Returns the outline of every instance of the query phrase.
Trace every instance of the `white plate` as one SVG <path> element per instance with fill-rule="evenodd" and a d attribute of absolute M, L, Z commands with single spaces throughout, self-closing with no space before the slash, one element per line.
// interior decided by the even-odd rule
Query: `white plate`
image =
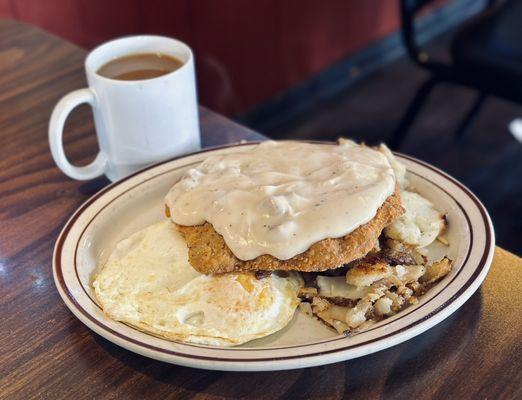
<path fill-rule="evenodd" d="M 289 369 L 321 365 L 359 357 L 393 346 L 417 335 L 439 323 L 460 307 L 477 289 L 487 274 L 494 252 L 494 233 L 490 219 L 484 207 L 470 191 L 452 177 L 425 163 L 404 155 L 397 155 L 407 168 L 410 181 L 419 193 L 431 200 L 439 210 L 447 212 L 449 224 L 447 236 L 451 244 L 447 248 L 438 243 L 431 246 L 429 255 L 434 259 L 446 253 L 455 263 L 452 272 L 422 297 L 419 303 L 373 326 L 369 330 L 352 337 L 340 336 L 317 321 L 297 312 L 291 323 L 280 332 L 235 348 L 222 348 L 167 341 L 136 330 L 124 324 L 108 319 L 94 300 L 90 279 L 95 268 L 105 261 L 117 242 L 134 232 L 163 218 L 163 197 L 188 166 L 196 164 L 210 155 L 244 151 L 253 145 L 247 143 L 205 150 L 151 167 L 106 187 L 83 204 L 66 224 L 56 243 L 53 258 L 53 272 L 56 285 L 65 303 L 76 316 L 91 329 L 114 343 L 137 353 L 156 359 L 185 366 L 221 370 L 249 371 Z"/>

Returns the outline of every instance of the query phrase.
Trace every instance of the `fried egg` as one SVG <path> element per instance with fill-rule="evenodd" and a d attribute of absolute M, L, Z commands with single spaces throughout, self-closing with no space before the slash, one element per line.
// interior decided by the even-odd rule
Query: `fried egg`
<path fill-rule="evenodd" d="M 398 184 L 401 189 L 407 188 L 409 184 L 406 174 L 407 171 L 405 165 L 398 161 L 389 148 L 384 144 L 379 145 L 379 151 L 386 156 L 393 170 Z"/>
<path fill-rule="evenodd" d="M 186 243 L 169 219 L 150 226 L 119 242 L 106 263 L 93 279 L 93 288 L 99 304 L 110 318 L 125 323 L 145 332 L 162 338 L 208 345 L 225 346 L 236 345 L 271 334 L 285 327 L 292 318 L 299 303 L 297 292 L 303 285 L 302 277 L 293 272 L 284 277 L 273 274 L 260 280 L 250 273 L 230 273 L 219 275 L 203 275 L 194 270 L 189 263 Z"/>
<path fill-rule="evenodd" d="M 429 245 L 439 236 L 445 227 L 444 214 L 437 210 L 431 202 L 423 197 L 416 193 L 405 190 L 401 192 L 401 199 L 406 213 L 384 229 L 385 235 L 392 239 L 398 240 L 406 244 L 421 248 Z"/>

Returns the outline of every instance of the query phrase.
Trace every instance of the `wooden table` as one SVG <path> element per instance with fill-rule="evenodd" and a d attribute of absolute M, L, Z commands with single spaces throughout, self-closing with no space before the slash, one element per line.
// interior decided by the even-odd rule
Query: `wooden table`
<path fill-rule="evenodd" d="M 0 21 L 0 318 L 0 398 L 18 399 L 39 398 L 59 399 L 108 398 L 253 398 L 426 398 L 522 398 L 522 295 L 522 260 L 498 248 L 491 271 L 481 289 L 455 314 L 431 330 L 400 345 L 363 358 L 316 368 L 277 372 L 249 373 L 225 373 L 191 369 L 158 362 L 124 350 L 93 333 L 71 314 L 62 302 L 53 284 L 51 269 L 51 257 L 54 241 L 68 217 L 87 198 L 108 183 L 104 178 L 85 183 L 69 180 L 54 166 L 47 145 L 47 122 L 53 106 L 63 94 L 85 85 L 82 63 L 86 52 L 64 41 L 32 27 L 11 21 Z M 78 163 L 87 163 L 97 151 L 89 109 L 80 109 L 71 116 L 66 129 L 66 146 L 69 156 Z M 259 135 L 202 107 L 201 123 L 204 146 L 234 141 L 260 139 Z"/>

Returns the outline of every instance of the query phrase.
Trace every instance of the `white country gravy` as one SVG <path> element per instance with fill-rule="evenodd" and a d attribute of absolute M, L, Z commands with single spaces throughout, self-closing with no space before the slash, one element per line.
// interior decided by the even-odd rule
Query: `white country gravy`
<path fill-rule="evenodd" d="M 323 239 L 342 237 L 373 218 L 377 210 L 394 191 L 395 177 L 392 168 L 384 155 L 377 151 L 348 141 L 343 141 L 338 145 L 329 145 L 267 141 L 248 150 L 226 155 L 211 156 L 196 167 L 188 170 L 179 182 L 172 187 L 165 199 L 173 221 L 180 225 L 193 226 L 209 222 L 222 237 L 236 257 L 242 260 L 250 260 L 264 254 L 269 254 L 281 260 L 289 259 L 305 251 L 313 244 Z"/>

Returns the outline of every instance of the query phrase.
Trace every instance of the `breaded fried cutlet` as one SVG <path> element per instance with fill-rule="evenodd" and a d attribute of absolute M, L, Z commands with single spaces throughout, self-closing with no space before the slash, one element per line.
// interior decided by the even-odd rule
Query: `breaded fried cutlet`
<path fill-rule="evenodd" d="M 238 259 L 227 246 L 222 236 L 216 232 L 210 222 L 197 226 L 176 226 L 186 240 L 189 251 L 189 262 L 198 272 L 206 274 L 223 273 L 235 271 L 252 271 L 295 270 L 304 272 L 321 271 L 336 268 L 366 255 L 374 246 L 384 227 L 399 217 L 404 213 L 397 187 L 395 192 L 390 196 L 386 200 L 377 211 L 374 218 L 345 236 L 338 238 L 328 238 L 315 243 L 306 251 L 287 260 L 280 260 L 270 255 L 262 255 L 254 259 L 245 261 Z"/>

